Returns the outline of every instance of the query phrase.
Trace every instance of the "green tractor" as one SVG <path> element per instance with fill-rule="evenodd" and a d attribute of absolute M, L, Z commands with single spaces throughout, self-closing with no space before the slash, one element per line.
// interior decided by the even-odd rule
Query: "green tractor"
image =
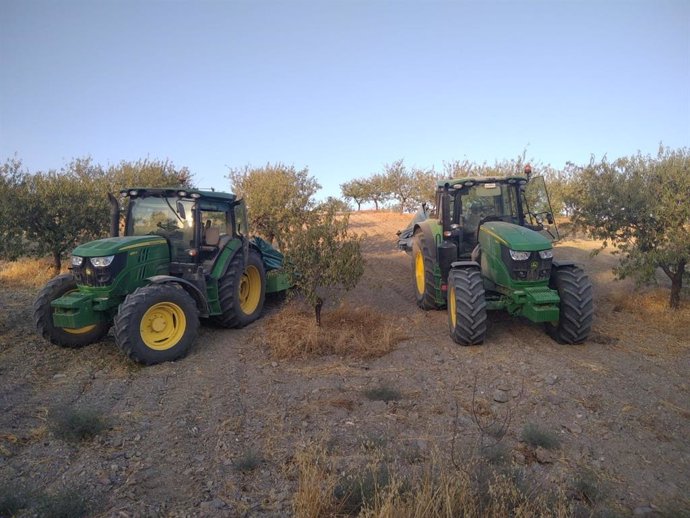
<path fill-rule="evenodd" d="M 266 293 L 279 292 L 289 288 L 287 276 L 280 271 L 283 256 L 258 238 L 249 239 L 245 203 L 232 194 L 181 188 L 135 188 L 121 191 L 128 201 L 123 227 L 119 201 L 111 195 L 111 237 L 82 244 L 72 251 L 70 273 L 54 277 L 40 292 L 34 304 L 34 320 L 40 335 L 56 345 L 75 348 L 99 341 L 113 326 L 116 343 L 129 358 L 147 365 L 180 359 L 188 353 L 196 337 L 200 318 L 208 318 L 225 327 L 242 328 L 261 316 Z"/>
<path fill-rule="evenodd" d="M 531 177 L 531 168 L 527 165 L 524 176 L 498 177 L 473 177 L 444 180 L 437 182 L 436 198 L 437 216 L 430 215 L 424 205 L 405 230 L 399 232 L 398 247 L 411 254 L 417 305 L 426 310 L 447 307 L 450 335 L 459 345 L 483 344 L 487 328 L 487 310 L 504 310 L 512 315 L 525 317 L 531 321 L 544 324 L 549 335 L 560 343 L 575 344 L 583 342 L 590 332 L 593 315 L 592 285 L 585 272 L 572 262 L 556 261 L 553 257 L 552 243 L 558 235 L 543 177 Z"/>

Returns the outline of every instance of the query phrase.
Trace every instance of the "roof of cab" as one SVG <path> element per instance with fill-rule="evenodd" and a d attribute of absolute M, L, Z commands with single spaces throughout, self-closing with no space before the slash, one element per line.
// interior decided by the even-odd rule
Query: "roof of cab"
<path fill-rule="evenodd" d="M 185 198 L 213 199 L 223 201 L 236 201 L 236 194 L 208 190 L 190 189 L 182 187 L 146 188 L 133 187 L 135 188 L 122 189 L 120 192 L 128 196 L 177 196 Z"/>
<path fill-rule="evenodd" d="M 523 176 L 508 176 L 504 177 L 488 176 L 483 177 L 468 177 L 448 179 L 443 179 L 437 180 L 437 187 L 442 190 L 447 183 L 450 187 L 470 181 L 476 183 L 515 183 L 521 181 L 528 182 L 527 178 Z"/>

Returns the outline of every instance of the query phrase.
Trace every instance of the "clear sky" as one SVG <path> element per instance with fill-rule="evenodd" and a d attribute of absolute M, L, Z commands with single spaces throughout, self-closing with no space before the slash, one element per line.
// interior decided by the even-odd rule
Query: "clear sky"
<path fill-rule="evenodd" d="M 690 146 L 690 1 L 555 1 L 426 1 L 350 0 L 292 1 L 0 0 L 0 160 L 17 155 L 29 170 L 58 169 L 72 158 L 90 155 L 101 165 L 148 157 L 167 159 L 194 172 L 197 186 L 228 190 L 227 168 L 279 161 L 308 169 L 324 187 L 319 196 L 338 195 L 341 182 L 383 170 L 383 165 L 403 157 L 407 165 L 442 169 L 443 162 L 462 158 L 478 162 L 517 157 L 526 147 L 528 156 L 560 168 L 568 161 L 586 163 L 592 154 L 614 158 L 639 151 L 655 153 L 660 141 L 671 147 Z"/>

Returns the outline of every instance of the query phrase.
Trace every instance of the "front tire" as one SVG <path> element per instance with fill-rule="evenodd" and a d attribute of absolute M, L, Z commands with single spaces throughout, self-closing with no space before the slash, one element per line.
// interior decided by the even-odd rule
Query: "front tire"
<path fill-rule="evenodd" d="M 484 340 L 487 328 L 487 320 L 485 294 L 481 272 L 477 269 L 456 269 L 449 272 L 448 287 L 448 318 L 450 335 L 456 343 L 467 346 L 482 344 Z"/>
<path fill-rule="evenodd" d="M 244 264 L 242 251 L 238 251 L 232 259 L 225 274 L 219 280 L 219 297 L 222 314 L 214 317 L 214 321 L 225 327 L 232 328 L 242 328 L 259 318 L 264 307 L 266 286 L 266 276 L 263 261 L 259 253 L 253 249 L 249 249 L 246 267 Z"/>
<path fill-rule="evenodd" d="M 80 328 L 62 328 L 53 326 L 53 309 L 50 302 L 78 289 L 76 281 L 71 273 L 56 276 L 46 284 L 39 293 L 33 305 L 33 316 L 36 329 L 42 337 L 59 346 L 69 348 L 79 348 L 98 341 L 106 335 L 110 326 L 108 322 L 100 322 Z"/>
<path fill-rule="evenodd" d="M 419 230 L 413 235 L 412 256 L 412 265 L 414 276 L 415 294 L 417 305 L 422 309 L 426 310 L 437 309 L 439 306 L 436 301 L 435 294 L 436 289 L 434 275 L 434 261 L 432 255 L 430 246 L 425 238 L 423 231 Z"/>
<path fill-rule="evenodd" d="M 560 298 L 560 308 L 558 325 L 547 323 L 546 328 L 549 335 L 558 342 L 564 344 L 578 344 L 584 342 L 588 336 L 591 329 L 593 317 L 593 298 L 591 281 L 581 268 L 574 266 L 565 266 L 556 269 L 552 274 L 550 281 L 550 287 L 557 290 Z"/>
<path fill-rule="evenodd" d="M 179 359 L 187 355 L 197 335 L 199 323 L 198 309 L 194 300 L 183 288 L 174 284 L 152 284 L 137 289 L 125 298 L 114 320 L 115 338 L 117 345 L 130 359 L 146 365 L 151 365 Z"/>

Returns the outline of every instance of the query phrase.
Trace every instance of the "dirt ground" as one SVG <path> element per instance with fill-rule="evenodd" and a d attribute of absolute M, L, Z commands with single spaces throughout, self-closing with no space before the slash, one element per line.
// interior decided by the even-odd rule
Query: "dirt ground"
<path fill-rule="evenodd" d="M 102 342 L 76 351 L 45 344 L 33 331 L 29 308 L 36 291 L 15 285 L 0 285 L 0 486 L 51 495 L 70 489 L 88 497 L 92 516 L 284 516 L 292 514 L 292 498 L 298 484 L 295 453 L 314 444 L 325 445 L 344 471 L 366 460 L 373 447 L 384 450 L 400 470 L 438 454 L 476 451 L 477 444 L 485 439 L 474 419 L 472 401 L 475 392 L 475 412 L 480 419 L 509 417 L 507 434 L 502 440 L 513 462 L 547 485 L 572 489 L 579 472 L 592 473 L 601 492 L 593 511 L 609 510 L 615 516 L 687 513 L 690 508 L 690 344 L 684 337 L 664 332 L 616 304 L 614 295 L 631 291 L 630 284 L 611 280 L 615 258 L 605 252 L 590 260 L 591 242 L 579 240 L 560 242 L 555 255 L 583 263 L 595 285 L 596 318 L 590 339 L 581 346 L 563 346 L 552 341 L 537 324 L 492 313 L 484 346 L 458 347 L 448 336 L 446 311 L 423 312 L 415 306 L 410 258 L 395 248 L 395 231 L 405 226 L 410 216 L 369 212 L 352 215 L 353 230 L 365 233 L 366 272 L 359 286 L 347 296 L 351 304 L 364 304 L 395 318 L 408 336 L 392 353 L 374 360 L 328 357 L 304 360 L 275 361 L 261 340 L 263 319 L 242 330 L 226 330 L 204 325 L 192 354 L 182 361 L 144 368 L 129 362 L 117 349 L 111 335 Z M 108 428 L 93 439 L 78 443 L 63 440 L 53 432 L 51 417 L 68 407 L 98 409 L 108 420 Z M 560 437 L 560 448 L 534 453 L 520 439 L 524 426 L 532 422 Z M 397 402 L 370 401 L 364 394 L 366 388 L 391 387 L 402 396 Z M 271 302 L 265 311 L 278 311 L 279 302 Z"/>

